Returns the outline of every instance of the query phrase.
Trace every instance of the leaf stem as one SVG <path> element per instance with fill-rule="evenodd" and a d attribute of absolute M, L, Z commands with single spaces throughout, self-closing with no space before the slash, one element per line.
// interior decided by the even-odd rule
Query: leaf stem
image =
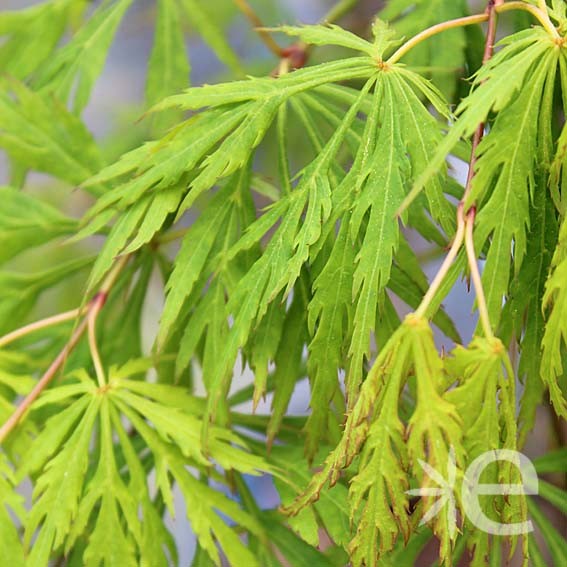
<path fill-rule="evenodd" d="M 102 388 L 106 383 L 106 378 L 96 339 L 96 323 L 98 315 L 106 300 L 106 294 L 97 293 L 93 302 L 93 308 L 88 312 L 87 319 L 87 330 L 89 349 L 95 370 L 98 384 Z"/>
<path fill-rule="evenodd" d="M 283 58 L 283 50 L 276 42 L 265 28 L 260 18 L 246 0 L 233 0 L 234 3 L 238 8 L 248 19 L 264 44 L 271 52 L 279 58 Z"/>
<path fill-rule="evenodd" d="M 89 326 L 89 322 L 93 317 L 95 321 L 120 273 L 127 263 L 130 257 L 129 255 L 120 257 L 103 282 L 98 292 L 88 305 L 84 308 L 86 315 L 74 330 L 69 340 L 31 391 L 21 402 L 0 429 L 0 445 L 11 431 L 17 426 L 33 403 L 54 378 L 59 370 L 64 366 L 68 356 L 76 346 L 86 330 Z M 96 367 L 95 357 L 99 350 L 95 350 L 96 354 L 92 357 Z"/>
<path fill-rule="evenodd" d="M 85 313 L 87 308 L 83 307 L 84 308 L 78 308 L 52 316 L 36 321 L 13 331 L 1 337 L 0 338 L 0 348 L 1 348 L 32 333 L 42 329 L 57 325 L 79 317 Z"/>
<path fill-rule="evenodd" d="M 466 217 L 465 245 L 467 253 L 467 257 L 471 275 L 476 295 L 480 319 L 486 338 L 493 339 L 494 335 L 491 325 L 485 296 L 480 273 L 478 268 L 476 252 L 475 252 L 473 231 L 476 214 L 476 207 L 472 206 L 467 212 Z"/>
<path fill-rule="evenodd" d="M 118 276 L 127 263 L 130 257 L 128 254 L 120 257 L 107 276 L 102 284 L 100 289 L 93 299 L 89 310 L 87 314 L 87 329 L 89 349 L 95 370 L 98 384 L 102 389 L 106 384 L 106 377 L 96 339 L 96 323 L 101 310 L 106 302 L 108 295 Z"/>
<path fill-rule="evenodd" d="M 488 14 L 481 14 L 463 17 L 443 22 L 430 27 L 417 34 L 406 42 L 391 55 L 387 62 L 389 64 L 393 64 L 397 62 L 413 48 L 423 41 L 439 33 L 453 28 L 466 26 L 484 22 L 488 20 Z"/>
<path fill-rule="evenodd" d="M 44 374 L 31 391 L 17 407 L 0 429 L 0 443 L 2 443 L 8 434 L 15 428 L 29 408 L 51 381 L 54 377 L 59 369 L 63 366 L 68 356 L 77 344 L 84 332 L 87 325 L 87 319 L 85 318 L 79 324 L 66 344 Z"/>
<path fill-rule="evenodd" d="M 545 2 L 539 2 L 539 7 L 524 2 L 515 0 L 517 1 L 509 1 L 497 6 L 495 10 L 499 13 L 502 13 L 514 10 L 522 10 L 528 12 L 537 19 L 545 30 L 556 40 L 561 40 L 562 38 L 558 31 L 553 24 L 549 16 Z"/>
<path fill-rule="evenodd" d="M 421 303 L 414 314 L 419 317 L 424 317 L 430 304 L 441 285 L 463 244 L 465 232 L 465 220 L 462 211 L 462 202 L 459 206 L 457 218 L 458 219 L 457 230 L 453 242 L 449 251 L 423 299 Z"/>
<path fill-rule="evenodd" d="M 535 6 L 518 0 L 507 2 L 492 0 L 486 12 L 482 14 L 468 16 L 451 20 L 437 24 L 426 29 L 414 36 L 401 46 L 387 61 L 390 65 L 397 62 L 412 49 L 423 41 L 439 33 L 449 29 L 485 22 L 489 19 L 489 14 L 493 12 L 498 13 L 502 13 L 514 10 L 521 10 L 526 11 L 533 15 L 540 23 L 545 30 L 556 40 L 562 40 L 562 38 L 552 22 L 546 9 L 544 10 L 541 6 L 546 4 L 544 0 L 540 2 L 540 7 Z"/>

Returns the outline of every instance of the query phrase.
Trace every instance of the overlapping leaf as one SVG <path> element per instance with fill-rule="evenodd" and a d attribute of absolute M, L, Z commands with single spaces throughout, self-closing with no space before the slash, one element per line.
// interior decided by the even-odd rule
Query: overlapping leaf
<path fill-rule="evenodd" d="M 176 552 L 169 535 L 149 496 L 147 480 L 139 455 L 122 423 L 125 415 L 152 452 L 152 466 L 156 468 L 157 483 L 168 509 L 173 513 L 173 502 L 169 474 L 174 476 L 187 500 L 187 514 L 201 543 L 216 562 L 219 557 L 213 534 L 230 558 L 253 565 L 255 560 L 215 510 L 220 511 L 260 536 L 262 530 L 234 502 L 195 478 L 186 468 L 187 463 L 205 471 L 212 465 L 205 456 L 200 442 L 202 406 L 192 398 L 176 392 L 176 388 L 129 380 L 129 375 L 148 369 L 148 364 L 143 361 L 110 371 L 110 386 L 104 391 L 99 390 L 85 373 L 78 373 L 79 382 L 49 390 L 35 407 L 64 404 L 65 408 L 53 416 L 31 446 L 19 476 L 37 476 L 33 505 L 26 526 L 26 544 L 37 531 L 37 538 L 29 552 L 29 560 L 35 565 L 46 565 L 52 550 L 63 548 L 69 551 L 88 528 L 90 535 L 83 557 L 84 565 L 115 565 L 137 565 L 139 554 L 156 565 L 168 565 L 166 549 L 174 556 Z M 265 461 L 247 451 L 241 440 L 229 431 L 211 429 L 208 447 L 210 458 L 226 470 L 235 469 L 248 475 L 271 469 Z M 92 436 L 98 427 L 100 444 L 95 460 L 91 448 Z M 128 464 L 128 477 L 123 475 L 119 462 Z M 120 440 L 120 451 L 115 444 L 114 435 Z M 123 521 L 127 521 L 128 531 L 124 530 Z M 197 416 L 187 410 L 197 411 Z"/>
<path fill-rule="evenodd" d="M 66 103 L 70 101 L 70 105 L 75 113 L 80 114 L 88 102 L 94 85 L 104 66 L 108 51 L 118 27 L 125 13 L 132 4 L 132 0 L 119 0 L 115 2 L 105 2 L 101 4 L 84 25 L 80 27 L 72 39 L 56 52 L 54 56 L 42 67 L 34 83 L 35 88 L 54 93 L 62 101 Z"/>
<path fill-rule="evenodd" d="M 8 82 L 4 80 L 0 86 L 0 145 L 20 167 L 48 173 L 71 184 L 78 185 L 90 177 L 103 166 L 103 158 L 90 133 L 81 121 L 67 111 L 63 104 L 49 97 L 44 97 L 13 80 Z M 99 195 L 104 191 L 100 185 L 94 184 L 89 188 L 92 193 Z"/>

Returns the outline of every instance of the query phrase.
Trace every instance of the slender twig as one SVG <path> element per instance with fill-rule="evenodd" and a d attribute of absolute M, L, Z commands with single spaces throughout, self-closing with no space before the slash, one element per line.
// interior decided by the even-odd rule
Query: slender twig
<path fill-rule="evenodd" d="M 480 123 L 476 131 L 473 140 L 467 180 L 464 193 L 457 209 L 457 231 L 451 248 L 422 301 L 415 313 L 419 316 L 424 316 L 430 304 L 441 285 L 458 253 L 465 239 L 467 255 L 477 294 L 480 315 L 485 329 L 485 334 L 489 337 L 493 336 L 488 316 L 488 312 L 474 248 L 473 233 L 474 220 L 476 212 L 473 206 L 470 210 L 470 215 L 465 214 L 466 200 L 470 194 L 476 159 L 476 152 L 484 134 L 484 123 Z M 482 16 L 482 21 L 488 20 L 488 26 L 483 57 L 483 65 L 492 57 L 495 39 L 498 8 L 502 5 L 500 0 L 489 0 L 486 11 Z M 396 61 L 415 45 L 419 42 L 414 40 L 421 36 L 420 41 L 431 35 L 431 30 L 443 31 L 437 26 L 433 26 L 408 42 L 395 53 L 388 62 Z M 451 22 L 461 22 L 469 18 L 462 18 Z"/>
<path fill-rule="evenodd" d="M 283 50 L 266 30 L 260 18 L 246 0 L 233 0 L 238 9 L 246 16 L 263 42 L 270 51 L 280 59 L 283 55 Z"/>
<path fill-rule="evenodd" d="M 473 205 L 466 211 L 467 201 L 471 193 L 477 158 L 477 149 L 484 135 L 485 123 L 481 121 L 476 130 L 473 138 L 466 184 L 464 193 L 461 200 L 459 212 L 464 218 L 466 227 L 465 236 L 465 245 L 468 263 L 476 295 L 480 319 L 486 338 L 494 338 L 491 325 L 482 281 L 477 262 L 477 257 L 474 245 L 474 222 L 476 215 L 476 207 Z M 483 66 L 491 59 L 493 55 L 497 24 L 497 10 L 498 6 L 494 1 L 490 0 L 487 7 L 488 19 L 488 25 L 483 56 Z"/>
<path fill-rule="evenodd" d="M 457 216 L 458 222 L 456 234 L 450 249 L 421 303 L 415 312 L 416 315 L 421 317 L 424 316 L 430 304 L 440 287 L 455 259 L 463 243 L 465 230 L 465 224 L 464 217 L 462 213 L 462 205 L 459 205 L 459 211 Z"/>
<path fill-rule="evenodd" d="M 459 18 L 440 23 L 430 27 L 417 34 L 406 42 L 396 51 L 390 57 L 387 62 L 389 64 L 393 64 L 397 62 L 406 54 L 417 45 L 423 41 L 439 33 L 453 28 L 466 26 L 484 22 L 488 20 L 488 14 L 478 14 Z"/>
<path fill-rule="evenodd" d="M 494 2 L 489 2 L 487 9 L 488 25 L 482 62 L 484 65 L 492 58 L 496 34 L 497 22 L 497 11 L 498 5 Z M 461 201 L 466 207 L 466 202 L 471 191 L 472 183 L 477 157 L 477 149 L 484 135 L 485 123 L 481 122 L 478 126 L 473 137 L 467 178 L 464 192 Z"/>
<path fill-rule="evenodd" d="M 54 378 L 59 370 L 64 366 L 68 356 L 76 346 L 87 328 L 94 312 L 94 321 L 102 308 L 117 278 L 129 259 L 128 255 L 119 258 L 103 282 L 98 292 L 93 299 L 86 307 L 86 315 L 74 330 L 69 340 L 29 394 L 25 397 L 5 423 L 0 428 L 0 444 L 18 424 L 34 402 Z"/>
<path fill-rule="evenodd" d="M 85 307 L 75 309 L 36 321 L 0 337 L 0 348 L 6 346 L 11 343 L 37 331 L 75 319 L 85 313 L 87 308 Z"/>
<path fill-rule="evenodd" d="M 82 336 L 87 325 L 87 319 L 83 319 L 79 324 L 68 341 L 59 354 L 31 391 L 19 405 L 0 429 L 0 443 L 2 443 L 6 437 L 16 426 L 30 407 L 55 376 L 58 371 L 64 364 L 69 354 L 77 344 Z"/>
<path fill-rule="evenodd" d="M 476 213 L 476 209 L 473 205 L 468 211 L 466 217 L 465 245 L 467 253 L 468 262 L 473 283 L 475 290 L 480 319 L 486 337 L 490 339 L 494 338 L 494 334 L 491 325 L 485 296 L 477 261 L 477 257 L 475 252 L 473 230 Z"/>

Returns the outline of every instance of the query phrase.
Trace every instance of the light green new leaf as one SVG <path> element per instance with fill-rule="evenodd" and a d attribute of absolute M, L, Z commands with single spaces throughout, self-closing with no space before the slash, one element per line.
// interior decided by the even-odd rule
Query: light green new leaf
<path fill-rule="evenodd" d="M 141 529 L 138 513 L 139 500 L 143 498 L 144 490 L 138 490 L 135 495 L 128 488 L 119 472 L 115 457 L 109 401 L 105 396 L 101 402 L 99 409 L 100 433 L 100 451 L 97 468 L 93 475 L 88 481 L 66 544 L 66 551 L 70 550 L 78 537 L 84 533 L 92 517 L 94 525 L 89 535 L 88 542 L 83 557 L 85 567 L 104 565 L 123 565 L 127 567 L 134 567 L 138 564 L 135 553 L 136 549 L 135 541 L 140 545 Z M 127 529 L 124 528 L 123 517 L 126 521 Z M 147 493 L 144 481 L 142 485 Z"/>
<path fill-rule="evenodd" d="M 126 211 L 116 222 L 112 228 L 102 249 L 98 255 L 89 278 L 89 289 L 93 290 L 112 266 L 115 260 L 119 255 L 132 253 L 148 243 L 163 226 L 169 214 L 176 211 L 182 196 L 183 188 L 174 186 L 170 189 L 145 196 Z M 86 231 L 80 237 L 91 235 L 88 226 Z M 90 226 L 93 230 L 97 225 L 97 219 Z M 106 218 L 104 212 L 102 217 Z"/>
<path fill-rule="evenodd" d="M 410 363 L 411 351 L 412 327 L 405 323 L 396 330 L 388 343 L 381 351 L 360 389 L 359 395 L 348 414 L 341 440 L 325 461 L 321 471 L 316 473 L 303 493 L 290 505 L 284 507 L 285 512 L 294 515 L 319 498 L 328 479 L 333 486 L 338 481 L 341 469 L 348 467 L 363 448 L 357 474 L 351 482 L 349 494 L 351 502 L 351 521 L 356 527 L 356 534 L 350 545 L 355 565 L 377 566 L 380 554 L 392 549 L 400 532 L 407 536 L 410 530 L 407 512 L 408 498 L 404 491 L 408 483 L 406 468 L 408 464 L 406 447 L 403 441 L 404 429 L 398 414 L 398 401 L 400 393 L 406 381 Z"/>
<path fill-rule="evenodd" d="M 439 472 L 445 479 L 452 479 L 463 465 L 464 452 L 462 444 L 462 421 L 456 407 L 444 395 L 445 380 L 443 373 L 443 364 L 435 346 L 431 329 L 425 320 L 410 314 L 403 323 L 411 329 L 409 336 L 411 353 L 410 358 L 415 374 L 417 397 L 416 407 L 409 422 L 408 452 L 412 461 L 414 473 L 423 489 L 434 485 L 436 476 L 431 474 L 432 469 Z M 433 531 L 440 541 L 440 561 L 450 560 L 453 543 L 457 535 L 454 514 L 450 506 L 444 506 L 437 516 L 427 519 L 431 521 Z M 429 496 L 422 497 L 425 509 L 429 510 L 434 503 Z"/>
<path fill-rule="evenodd" d="M 467 348 L 457 346 L 453 353 L 454 358 L 448 358 L 446 366 L 452 377 L 459 381 L 458 387 L 451 390 L 445 396 L 448 401 L 454 404 L 463 423 L 463 444 L 470 462 L 484 452 L 501 448 L 499 407 L 498 397 L 500 389 L 506 386 L 504 370 L 513 380 L 513 371 L 504 345 L 496 338 L 489 339 L 476 337 Z M 503 395 L 500 403 L 504 404 L 508 398 Z"/>
<path fill-rule="evenodd" d="M 80 120 L 68 112 L 61 102 L 34 92 L 18 82 L 5 80 L 0 85 L 0 144 L 19 167 L 47 173 L 72 184 L 78 185 L 90 177 L 103 166 L 103 158 L 90 133 Z M 100 185 L 90 185 L 89 190 L 96 195 L 100 195 L 104 190 Z"/>
<path fill-rule="evenodd" d="M 68 427 L 74 422 L 75 426 L 62 448 L 49 460 L 35 483 L 33 496 L 34 502 L 25 527 L 25 543 L 29 546 L 33 535 L 38 530 L 37 540 L 31 548 L 29 558 L 30 563 L 39 567 L 48 565 L 49 551 L 60 547 L 66 540 L 77 515 L 83 493 L 85 477 L 89 462 L 89 448 L 98 411 L 100 406 L 101 398 L 88 395 L 88 403 L 84 404 L 81 397 L 76 403 L 81 405 L 81 414 L 77 424 L 76 416 L 72 414 L 73 422 L 67 422 Z"/>
<path fill-rule="evenodd" d="M 63 35 L 67 26 L 70 5 L 77 3 L 72 0 L 53 0 L 18 11 L 9 11 L 3 10 L 0 14 L 0 37 L 4 40 L 0 42 L 0 72 L 23 80 L 46 63 Z"/>
<path fill-rule="evenodd" d="M 227 470 L 234 469 L 245 474 L 257 474 L 261 471 L 266 471 L 270 469 L 269 465 L 262 459 L 248 452 L 245 444 L 238 436 L 225 429 L 212 427 L 209 431 L 210 435 L 206 452 L 202 445 L 200 436 L 202 427 L 202 419 L 178 407 L 169 407 L 161 403 L 146 398 L 135 392 L 136 382 L 125 379 L 114 379 L 113 398 L 118 400 L 151 422 L 159 435 L 166 442 L 174 443 L 186 457 L 190 459 L 196 466 L 207 467 L 211 465 L 210 461 L 205 457 L 207 450 L 209 457 Z M 180 396 L 185 391 L 179 386 Z"/>
<path fill-rule="evenodd" d="M 63 214 L 54 207 L 28 194 L 9 187 L 0 187 L 0 201 L 2 205 L 0 209 L 0 263 L 3 263 L 24 251 L 43 244 L 57 237 L 74 232 L 77 227 L 77 222 Z"/>
<path fill-rule="evenodd" d="M 144 411 L 153 406 L 144 403 L 142 398 L 136 399 L 131 396 L 124 396 L 125 390 L 120 390 L 112 397 L 116 406 L 129 420 L 141 436 L 153 454 L 157 485 L 168 508 L 173 514 L 173 498 L 171 490 L 171 480 L 175 480 L 186 501 L 186 512 L 192 528 L 202 546 L 216 565 L 220 565 L 219 545 L 232 564 L 260 567 L 255 557 L 243 544 L 236 533 L 218 514 L 221 513 L 233 519 L 236 523 L 260 536 L 263 531 L 255 519 L 243 511 L 238 504 L 221 493 L 196 479 L 186 466 L 187 461 L 175 444 L 170 443 L 148 424 L 139 410 Z M 158 415 L 154 410 L 151 415 L 158 418 L 158 423 L 162 434 L 166 431 L 171 438 L 182 442 L 182 446 L 187 450 L 195 451 L 184 438 L 185 431 L 179 429 L 177 422 L 168 418 L 165 406 Z M 169 420 L 176 430 L 162 429 Z M 134 401 L 138 409 L 129 407 L 128 401 Z"/>
<path fill-rule="evenodd" d="M 104 66 L 108 51 L 123 17 L 133 0 L 118 0 L 114 2 L 103 2 L 85 24 L 81 26 L 71 40 L 61 48 L 42 66 L 38 75 L 34 82 L 34 87 L 48 92 L 52 92 L 64 102 L 71 100 L 71 107 L 76 114 L 80 114 L 88 103 L 94 85 Z"/>
<path fill-rule="evenodd" d="M 327 24 L 323 25 L 312 25 L 299 27 L 289 26 L 283 26 L 269 29 L 268 31 L 282 32 L 288 35 L 297 37 L 302 41 L 309 45 L 336 45 L 365 53 L 371 57 L 379 59 L 380 55 L 379 51 L 376 45 L 367 41 L 360 37 L 334 24 Z"/>

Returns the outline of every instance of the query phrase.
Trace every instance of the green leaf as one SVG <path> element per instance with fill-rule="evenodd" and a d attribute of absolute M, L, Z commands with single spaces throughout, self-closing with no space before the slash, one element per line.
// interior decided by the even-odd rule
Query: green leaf
<path fill-rule="evenodd" d="M 103 158 L 91 135 L 80 120 L 68 112 L 62 104 L 54 99 L 44 97 L 30 90 L 22 84 L 12 80 L 7 83 L 6 79 L 0 86 L 0 145 L 20 167 L 44 172 L 76 185 L 86 180 L 103 166 Z M 96 195 L 100 195 L 104 189 L 100 186 L 91 184 L 90 191 Z"/>
<path fill-rule="evenodd" d="M 180 442 L 183 450 L 193 452 L 199 448 L 188 442 L 176 419 L 171 419 L 172 412 L 132 395 L 126 395 L 125 390 L 119 390 L 113 397 L 114 403 L 133 425 L 154 455 L 154 464 L 156 471 L 156 483 L 169 510 L 173 513 L 173 499 L 171 491 L 171 477 L 176 481 L 186 501 L 186 512 L 192 528 L 200 543 L 215 563 L 219 563 L 218 543 L 232 564 L 258 566 L 257 561 L 250 551 L 245 547 L 233 529 L 219 516 L 219 512 L 231 518 L 236 522 L 257 535 L 262 534 L 262 528 L 254 519 L 243 511 L 236 502 L 232 501 L 221 493 L 196 479 L 186 466 L 186 462 L 176 445 L 169 443 L 163 435 Z M 139 412 L 149 411 L 152 418 L 156 418 L 159 433 L 146 423 L 144 414 Z M 241 451 L 230 448 L 227 453 L 233 457 Z M 246 460 L 257 461 L 257 457 L 247 457 Z M 193 423 L 188 431 L 196 431 Z M 129 406 L 130 401 L 134 403 L 136 409 Z M 230 441 L 234 440 L 234 436 L 229 436 Z M 168 422 L 174 427 L 169 429 Z M 183 415 L 175 412 L 176 416 Z M 231 466 L 235 464 L 233 459 Z"/>
<path fill-rule="evenodd" d="M 527 434 L 532 430 L 536 416 L 536 411 L 541 402 L 544 392 L 544 384 L 541 378 L 542 343 L 545 327 L 545 321 L 542 304 L 546 281 L 551 265 L 554 250 L 557 243 L 558 230 L 557 221 L 553 205 L 543 189 L 538 183 L 532 203 L 526 253 L 518 273 L 510 286 L 510 295 L 502 314 L 502 325 L 499 333 L 505 342 L 509 341 L 512 333 L 520 339 L 520 362 L 517 375 L 524 380 L 524 387 L 520 401 L 518 446 L 523 446 Z"/>
<path fill-rule="evenodd" d="M 531 498 L 527 500 L 530 514 L 534 521 L 540 529 L 542 535 L 548 548 L 553 561 L 553 565 L 557 567 L 561 565 L 567 553 L 567 543 L 562 535 L 557 530 L 538 505 Z"/>
<path fill-rule="evenodd" d="M 526 251 L 526 226 L 529 221 L 529 201 L 534 189 L 533 165 L 537 155 L 538 118 L 544 88 L 547 81 L 554 82 L 557 56 L 551 51 L 540 63 L 515 100 L 499 113 L 489 133 L 478 146 L 477 159 L 469 203 L 477 202 L 481 207 L 476 220 L 475 243 L 478 250 L 482 249 L 490 234 L 492 237 L 483 273 L 483 286 L 485 291 L 491 323 L 496 326 L 499 322 L 503 299 L 507 294 L 511 261 L 511 247 L 514 242 L 514 264 L 518 270 Z M 490 187 L 494 187 L 488 198 L 486 190 Z"/>
<path fill-rule="evenodd" d="M 353 296 L 356 301 L 352 340 L 349 348 L 350 364 L 347 380 L 347 399 L 351 405 L 360 383 L 363 363 L 370 355 L 370 333 L 374 331 L 376 308 L 380 301 L 379 295 L 388 283 L 393 256 L 399 241 L 399 227 L 395 214 L 405 195 L 405 183 L 409 172 L 408 163 L 405 154 L 405 146 L 400 134 L 399 114 L 396 109 L 398 97 L 387 72 L 383 73 L 376 89 L 374 104 L 382 109 L 378 119 L 381 124 L 373 154 L 368 165 L 368 176 L 355 203 L 350 227 L 353 240 L 357 240 L 364 215 L 369 214 L 367 228 L 361 237 L 362 243 L 355 260 L 356 264 L 353 280 Z"/>
<path fill-rule="evenodd" d="M 242 66 L 237 55 L 227 40 L 227 32 L 220 27 L 218 21 L 218 13 L 210 6 L 196 0 L 182 0 L 182 4 L 185 10 L 186 16 L 191 24 L 198 32 L 201 36 L 203 40 L 214 52 L 217 57 L 223 63 L 234 73 L 240 77 L 243 73 Z"/>
<path fill-rule="evenodd" d="M 48 61 L 65 31 L 69 14 L 70 0 L 62 1 L 49 1 L 19 11 L 1 11 L 0 16 L 0 36 L 7 36 L 0 45 L 0 70 L 3 74 L 7 74 L 22 80 L 41 67 Z"/>
<path fill-rule="evenodd" d="M 155 29 L 154 42 L 148 64 L 148 73 L 146 85 L 146 101 L 150 106 L 162 100 L 167 96 L 181 91 L 189 85 L 190 77 L 190 67 L 186 51 L 185 42 L 177 0 L 158 0 L 157 5 L 157 15 Z M 169 117 L 162 114 L 153 116 L 153 123 L 159 128 L 169 125 Z"/>
<path fill-rule="evenodd" d="M 42 66 L 34 83 L 35 88 L 55 93 L 63 102 L 71 101 L 71 107 L 76 114 L 80 114 L 88 103 L 94 85 L 104 66 L 108 51 L 123 17 L 133 0 L 119 0 L 115 2 L 106 2 L 100 5 L 85 24 L 81 26 L 71 40 L 64 46 L 56 51 L 55 55 Z"/>
<path fill-rule="evenodd" d="M 280 552 L 292 567 L 311 567 L 316 564 L 319 567 L 338 567 L 339 564 L 326 557 L 318 550 L 304 542 L 292 533 L 293 532 L 280 523 L 274 513 L 273 515 L 264 514 L 264 521 L 271 539 Z"/>
<path fill-rule="evenodd" d="M 18 324 L 26 318 L 35 305 L 40 295 L 45 291 L 57 285 L 72 275 L 92 264 L 92 258 L 86 257 L 72 260 L 45 271 L 28 274 L 0 271 L 0 287 L 3 291 L 0 301 L 0 333 L 16 328 Z"/>
<path fill-rule="evenodd" d="M 218 238 L 217 227 L 226 225 L 231 211 L 231 201 L 236 195 L 240 183 L 246 183 L 242 176 L 236 175 L 230 182 L 211 199 L 203 213 L 191 227 L 183 239 L 181 248 L 175 259 L 174 269 L 166 285 L 167 297 L 161 318 L 158 344 L 162 345 L 169 334 L 179 315 L 179 308 L 192 293 L 213 250 L 214 245 Z M 188 361 L 188 356 L 180 353 L 180 368 L 185 367 Z M 184 351 L 189 352 L 191 348 L 185 346 Z"/>
<path fill-rule="evenodd" d="M 66 546 L 68 551 L 74 543 L 76 538 L 85 531 L 90 519 L 94 515 L 94 526 L 88 537 L 88 542 L 83 556 L 84 566 L 115 565 L 134 566 L 138 564 L 135 553 L 136 548 L 134 541 L 140 542 L 141 536 L 141 528 L 138 513 L 139 499 L 143 498 L 143 491 L 139 490 L 140 484 L 145 488 L 145 480 L 139 482 L 135 497 L 120 476 L 115 458 L 109 399 L 103 398 L 99 409 L 100 431 L 100 452 L 97 469 L 86 485 Z M 122 518 L 127 520 L 127 529 L 124 528 Z"/>
<path fill-rule="evenodd" d="M 419 45 L 403 58 L 404 63 L 412 66 L 432 69 L 430 76 L 435 85 L 439 87 L 449 100 L 453 99 L 457 86 L 455 71 L 461 72 L 466 63 L 466 39 L 464 27 L 445 31 L 436 35 Z M 468 15 L 468 6 L 465 0 L 389 0 L 384 9 L 379 13 L 381 18 L 389 21 L 399 35 L 409 38 L 433 25 Z"/>
<path fill-rule="evenodd" d="M 8 462 L 4 453 L 0 454 L 0 544 L 2 547 L 2 552 L 3 560 L 8 562 L 15 567 L 23 567 L 25 564 L 23 547 L 21 543 L 19 535 L 10 513 L 14 513 L 22 521 L 25 517 L 25 510 L 23 504 L 23 498 L 15 489 L 15 481 L 13 472 Z"/>
<path fill-rule="evenodd" d="M 0 263 L 5 262 L 24 251 L 47 242 L 62 235 L 73 233 L 77 227 L 76 221 L 64 215 L 57 209 L 38 199 L 10 187 L 0 187 L 0 200 L 2 204 L 0 211 L 0 240 L 2 244 L 0 251 Z"/>
<path fill-rule="evenodd" d="M 268 28 L 268 31 L 282 32 L 288 35 L 298 37 L 300 40 L 309 45 L 335 45 L 362 52 L 377 60 L 381 55 L 377 46 L 346 30 L 334 24 L 319 24 L 299 27 L 289 26 L 284 26 L 273 28 Z"/>
<path fill-rule="evenodd" d="M 565 392 L 567 373 L 563 367 L 562 350 L 567 342 L 567 290 L 564 284 L 567 277 L 567 223 L 564 219 L 560 230 L 559 241 L 552 262 L 553 270 L 550 274 L 547 281 L 543 301 L 544 308 L 550 309 L 545 328 L 542 344 L 543 350 L 541 365 L 541 377 L 544 383 L 549 389 L 550 396 L 555 412 L 563 418 L 567 418 L 567 402 L 565 398 Z"/>
<path fill-rule="evenodd" d="M 528 84 L 535 71 L 542 72 L 542 60 L 555 54 L 554 45 L 545 31 L 540 28 L 535 28 L 509 36 L 501 42 L 503 48 L 480 69 L 475 78 L 476 87 L 471 94 L 462 100 L 456 110 L 457 120 L 453 125 L 424 170 L 420 172 L 409 195 L 405 199 L 402 209 L 406 209 L 424 187 L 443 166 L 447 155 L 462 137 L 467 138 L 472 135 L 480 123 L 484 123 L 491 111 L 497 112 L 506 108 L 514 99 L 517 92 L 522 90 L 524 85 Z M 522 145 L 516 135 L 513 140 L 516 144 Z"/>
<path fill-rule="evenodd" d="M 538 474 L 541 474 L 557 472 L 567 472 L 567 448 L 556 450 L 541 456 L 533 460 L 534 465 Z"/>
<path fill-rule="evenodd" d="M 313 284 L 313 297 L 309 305 L 308 317 L 309 331 L 313 338 L 309 346 L 308 371 L 311 387 L 310 405 L 312 410 L 306 422 L 306 453 L 309 458 L 313 458 L 317 451 L 319 440 L 326 437 L 331 400 L 339 388 L 338 373 L 343 363 L 343 346 L 348 333 L 348 318 L 352 297 L 353 270 L 355 255 L 354 247 L 349 234 L 350 215 L 347 215 L 341 224 L 337 238 L 327 262 Z"/>
<path fill-rule="evenodd" d="M 64 543 L 76 518 L 83 493 L 83 488 L 89 460 L 89 447 L 97 414 L 100 404 L 100 398 L 89 396 L 88 405 L 84 406 L 79 398 L 77 403 L 81 403 L 82 413 L 79 421 L 59 452 L 47 462 L 35 485 L 33 496 L 34 502 L 26 524 L 25 541 L 28 547 L 35 532 L 39 529 L 38 539 L 42 545 L 33 544 L 28 560 L 38 566 L 47 565 L 50 549 L 59 547 Z"/>
<path fill-rule="evenodd" d="M 302 92 L 324 84 L 334 83 L 349 79 L 368 78 L 376 73 L 377 69 L 372 60 L 367 57 L 358 57 L 346 60 L 330 62 L 298 70 L 278 78 L 255 78 L 216 85 L 206 85 L 189 89 L 185 93 L 169 97 L 154 107 L 152 111 L 158 111 L 174 108 L 179 108 L 185 110 L 218 107 L 224 105 L 249 101 L 259 101 L 277 97 L 283 100 Z"/>

